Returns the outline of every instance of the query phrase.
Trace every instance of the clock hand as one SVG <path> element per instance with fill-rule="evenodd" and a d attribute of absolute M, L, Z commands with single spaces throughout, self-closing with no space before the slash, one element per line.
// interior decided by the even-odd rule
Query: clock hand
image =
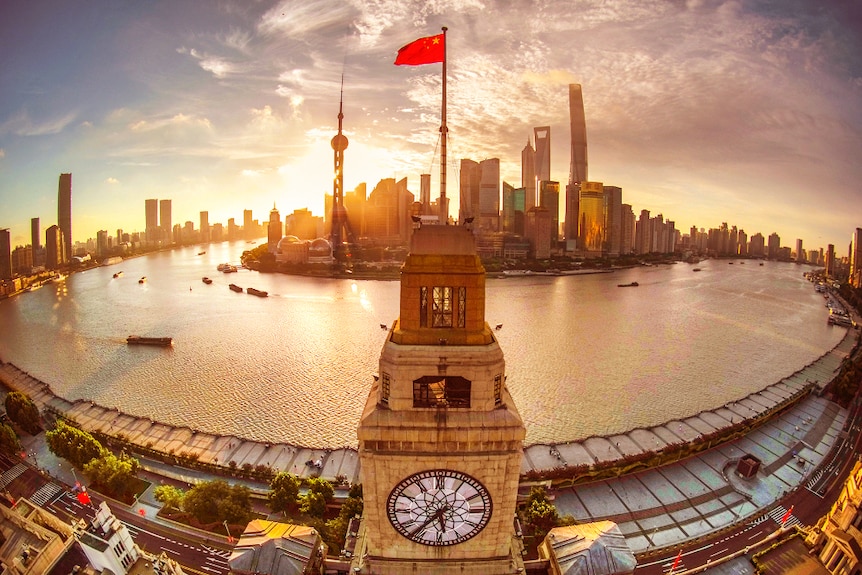
<path fill-rule="evenodd" d="M 442 516 L 442 515 L 446 508 L 441 508 L 425 520 L 418 528 L 411 532 L 411 536 L 414 536 L 422 532 L 429 525 Z"/>
<path fill-rule="evenodd" d="M 451 508 L 447 505 L 440 509 L 440 511 L 436 514 L 440 524 L 440 531 L 446 531 L 446 524 L 445 513 Z"/>

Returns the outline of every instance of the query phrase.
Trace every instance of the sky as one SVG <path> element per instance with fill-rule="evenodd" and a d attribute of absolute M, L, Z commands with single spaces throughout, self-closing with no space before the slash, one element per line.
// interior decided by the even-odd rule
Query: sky
<path fill-rule="evenodd" d="M 95 237 L 97 230 L 144 231 L 144 199 L 172 199 L 174 223 L 199 222 L 199 211 L 208 210 L 210 223 L 242 220 L 243 208 L 263 222 L 274 205 L 284 215 L 302 207 L 323 216 L 324 194 L 332 192 L 334 136 L 343 81 L 344 134 L 350 139 L 344 162 L 345 191 L 365 181 L 369 193 L 381 178 L 405 178 L 418 200 L 420 173 L 432 173 L 432 197 L 439 192 L 442 65 L 393 66 L 398 47 L 447 28 L 448 196 L 457 219 L 459 160 L 501 158 L 501 180 L 521 186 L 520 154 L 537 126 L 551 126 L 552 177 L 564 186 L 569 176 L 568 83 L 582 84 L 587 127 L 589 179 L 623 188 L 623 202 L 674 221 L 678 230 L 735 225 L 750 235 L 778 233 L 785 247 L 802 238 L 805 250 L 835 245 L 838 256 L 846 255 L 852 232 L 862 222 L 862 5 L 856 0 L 285 0 L 8 0 L 0 5 L 0 228 L 10 228 L 13 246 L 30 244 L 30 218 L 40 217 L 42 231 L 56 223 L 58 174 L 73 173 L 73 241 Z"/>

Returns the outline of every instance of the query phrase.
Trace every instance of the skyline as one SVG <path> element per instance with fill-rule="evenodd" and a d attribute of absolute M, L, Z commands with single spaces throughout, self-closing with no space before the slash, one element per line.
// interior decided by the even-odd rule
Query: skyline
<path fill-rule="evenodd" d="M 126 6 L 108 2 L 15 4 L 0 24 L 0 227 L 10 227 L 13 246 L 29 243 L 29 219 L 39 216 L 43 230 L 56 220 L 58 174 L 72 172 L 73 240 L 82 242 L 108 226 L 143 232 L 143 199 L 172 198 L 175 221 L 198 221 L 199 211 L 208 210 L 211 222 L 224 222 L 250 208 L 261 222 L 274 203 L 283 215 L 301 207 L 323 216 L 324 195 L 332 192 L 332 136 L 336 133 L 340 82 L 344 73 L 345 191 L 365 181 L 370 191 L 381 178 L 405 178 L 418 199 L 420 173 L 432 174 L 432 198 L 439 191 L 440 64 L 397 68 L 393 63 L 399 47 L 447 27 L 450 214 L 458 217 L 457 163 L 462 159 L 501 158 L 501 180 L 520 186 L 520 151 L 537 126 L 551 126 L 551 176 L 564 187 L 569 175 L 568 83 L 582 84 L 589 146 L 590 179 L 622 188 L 625 203 L 675 221 L 677 229 L 718 227 L 723 220 L 752 234 L 778 233 L 787 247 L 800 237 L 806 250 L 834 245 L 843 256 L 862 209 L 860 152 L 862 148 L 862 11 L 851 2 L 833 2 L 827 10 L 798 1 L 777 7 L 768 2 L 602 3 L 533 2 L 525 6 L 471 0 L 429 6 L 423 3 L 266 2 L 249 6 L 240 3 L 162 2 Z"/>

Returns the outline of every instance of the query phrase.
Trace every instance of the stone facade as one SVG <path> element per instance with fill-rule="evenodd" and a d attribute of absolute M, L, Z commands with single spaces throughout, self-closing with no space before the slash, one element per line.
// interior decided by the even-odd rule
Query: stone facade
<path fill-rule="evenodd" d="M 516 573 L 523 568 L 520 540 L 515 536 L 514 522 L 525 427 L 505 385 L 505 361 L 501 350 L 484 318 L 485 294 L 485 272 L 475 252 L 471 231 L 456 226 L 427 226 L 415 231 L 410 254 L 402 269 L 400 318 L 393 326 L 381 353 L 378 375 L 370 391 L 358 431 L 364 510 L 352 568 L 360 573 L 384 575 L 454 573 L 485 575 Z M 417 541 L 424 528 L 396 529 L 390 502 L 398 486 L 418 473 L 442 470 L 447 473 L 466 475 L 480 483 L 489 496 L 491 511 L 482 527 L 458 542 L 435 544 Z M 419 516 L 415 523 L 435 527 L 437 520 L 430 512 Z M 431 493 L 451 495 L 460 483 L 454 480 L 443 489 L 430 488 Z M 453 529 L 439 519 L 443 535 L 451 538 Z M 451 298 L 442 302 L 441 286 Z"/>

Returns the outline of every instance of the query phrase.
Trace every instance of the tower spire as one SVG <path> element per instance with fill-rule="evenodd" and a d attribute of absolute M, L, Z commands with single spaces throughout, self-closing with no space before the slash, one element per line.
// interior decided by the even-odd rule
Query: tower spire
<path fill-rule="evenodd" d="M 350 232 L 346 209 L 343 203 L 343 172 L 344 152 L 348 146 L 348 139 L 343 134 L 343 82 L 344 78 L 342 73 L 338 119 L 338 133 L 331 139 L 331 145 L 334 151 L 334 166 L 333 197 L 331 220 L 331 238 L 334 257 L 338 260 L 343 251 L 342 243 L 345 231 L 350 241 Z"/>

